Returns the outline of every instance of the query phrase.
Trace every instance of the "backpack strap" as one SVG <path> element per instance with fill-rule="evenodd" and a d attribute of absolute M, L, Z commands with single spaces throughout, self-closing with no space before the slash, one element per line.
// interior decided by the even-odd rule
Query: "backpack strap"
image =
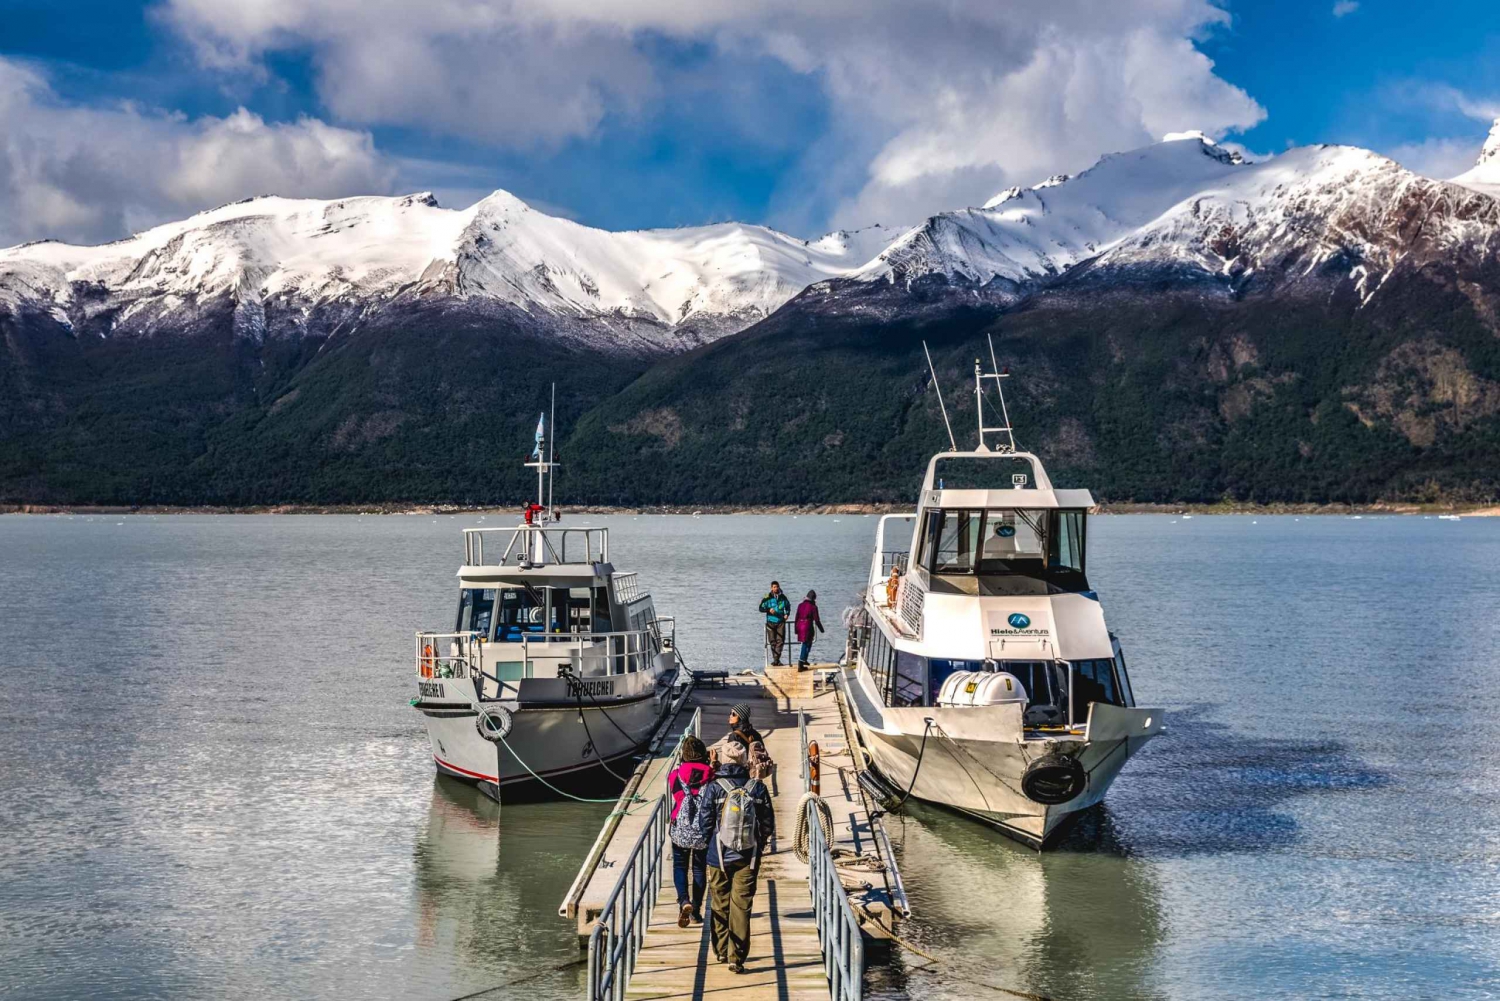
<path fill-rule="evenodd" d="M 715 781 L 727 793 L 731 792 L 740 787 L 735 786 L 731 781 L 726 778 L 720 778 Z"/>

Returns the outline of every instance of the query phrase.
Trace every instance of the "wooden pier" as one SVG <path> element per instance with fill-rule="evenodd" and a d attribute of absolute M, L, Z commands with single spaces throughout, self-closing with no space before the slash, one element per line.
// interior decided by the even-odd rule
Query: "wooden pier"
<path fill-rule="evenodd" d="M 792 847 L 804 790 L 802 737 L 798 720 L 805 720 L 807 739 L 819 746 L 821 767 L 820 793 L 831 815 L 837 871 L 862 936 L 873 939 L 888 938 L 906 907 L 890 845 L 859 783 L 836 685 L 814 692 L 815 671 L 773 667 L 763 675 L 731 675 L 721 687 L 690 687 L 639 765 L 559 911 L 576 922 L 580 937 L 587 940 L 649 826 L 655 801 L 666 791 L 666 775 L 681 735 L 696 716 L 704 742 L 711 744 L 727 733 L 729 707 L 744 702 L 778 769 L 770 785 L 777 824 L 776 838 L 768 845 L 753 908 L 751 943 L 744 974 L 733 974 L 713 958 L 706 925 L 678 928 L 668 844 L 658 872 L 659 888 L 623 996 L 631 998 L 828 999 L 830 985 L 809 885 L 809 864 L 798 859 Z"/>

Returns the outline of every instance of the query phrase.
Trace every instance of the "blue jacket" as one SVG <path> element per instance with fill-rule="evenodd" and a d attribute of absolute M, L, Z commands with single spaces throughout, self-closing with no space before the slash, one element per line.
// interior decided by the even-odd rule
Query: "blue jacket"
<path fill-rule="evenodd" d="M 707 839 L 706 865 L 723 868 L 724 863 L 720 858 L 720 846 L 716 835 L 722 807 L 726 792 L 717 779 L 728 779 L 735 787 L 743 787 L 750 781 L 748 771 L 744 765 L 730 763 L 719 766 L 713 781 L 705 785 L 700 793 L 700 805 L 698 821 L 700 831 Z M 769 791 L 763 782 L 756 781 L 756 787 L 751 794 L 757 810 L 757 831 L 760 841 L 759 854 L 763 854 L 765 845 L 775 833 L 775 815 Z M 725 860 L 730 863 L 747 860 L 745 856 L 725 850 Z"/>
<path fill-rule="evenodd" d="M 759 611 L 765 613 L 767 623 L 772 625 L 784 623 L 790 615 L 791 609 L 789 601 L 784 593 L 774 595 L 767 593 L 760 604 Z"/>

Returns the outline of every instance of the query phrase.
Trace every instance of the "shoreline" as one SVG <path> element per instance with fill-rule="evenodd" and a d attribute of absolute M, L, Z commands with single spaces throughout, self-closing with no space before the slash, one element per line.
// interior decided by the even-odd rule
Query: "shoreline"
<path fill-rule="evenodd" d="M 518 515 L 524 505 L 386 504 L 296 504 L 232 506 L 0 504 L 0 515 L 79 515 L 92 516 L 201 514 L 206 515 Z M 1100 503 L 1092 511 L 1102 515 L 1144 514 L 1167 515 L 1345 516 L 1360 515 L 1457 515 L 1475 517 L 1500 517 L 1500 504 L 1427 504 L 1384 502 L 1358 505 L 1336 504 L 1261 504 L 1222 502 L 1213 504 Z M 744 505 L 647 505 L 635 506 L 589 505 L 560 506 L 563 515 L 872 515 L 907 512 L 912 505 L 859 503 L 830 504 Z"/>

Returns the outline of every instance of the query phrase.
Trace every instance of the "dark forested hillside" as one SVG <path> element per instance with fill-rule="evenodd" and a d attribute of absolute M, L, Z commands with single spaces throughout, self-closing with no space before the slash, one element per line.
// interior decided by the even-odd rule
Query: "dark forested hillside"
<path fill-rule="evenodd" d="M 1085 269 L 1008 307 L 937 285 L 922 292 L 870 286 L 811 289 L 762 323 L 688 354 L 655 358 L 602 354 L 526 328 L 525 321 L 438 308 L 386 311 L 342 334 L 258 341 L 236 331 L 231 310 L 205 308 L 192 335 L 116 338 L 77 333 L 45 315 L 0 314 L 0 500 L 11 503 L 222 504 L 413 502 L 512 503 L 525 496 L 531 479 L 521 464 L 553 379 L 558 386 L 562 494 L 573 503 L 787 503 L 910 500 L 928 456 L 947 442 L 920 344 L 930 344 L 960 446 L 973 441 L 973 364 L 992 334 L 1001 363 L 1012 368 L 1008 397 L 1020 445 L 1041 453 L 1059 484 L 1085 486 L 1112 501 L 1260 501 L 1491 500 L 1500 492 L 1500 342 L 1495 331 L 1495 273 L 1454 275 L 1435 265 L 1396 269 L 1369 301 L 1334 273 L 1348 262 L 1334 262 L 1320 281 L 1234 288 L 1193 275 L 1158 271 L 1100 276 Z"/>

